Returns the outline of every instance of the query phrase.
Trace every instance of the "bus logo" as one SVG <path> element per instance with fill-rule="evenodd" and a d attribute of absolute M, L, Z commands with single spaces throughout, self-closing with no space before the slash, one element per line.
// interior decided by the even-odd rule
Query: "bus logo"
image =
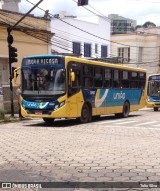
<path fill-rule="evenodd" d="M 119 93 L 114 93 L 114 96 L 113 94 L 114 99 L 125 99 L 125 93 L 122 93 L 122 91 Z"/>
<path fill-rule="evenodd" d="M 100 89 L 98 89 L 96 93 L 95 102 L 95 107 L 100 107 L 106 98 L 109 90 L 107 88 L 101 98 L 100 97 Z"/>

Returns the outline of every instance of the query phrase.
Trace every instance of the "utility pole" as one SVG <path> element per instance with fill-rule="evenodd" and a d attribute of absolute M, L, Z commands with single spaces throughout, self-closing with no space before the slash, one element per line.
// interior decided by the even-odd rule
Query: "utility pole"
<path fill-rule="evenodd" d="M 12 30 L 27 16 L 31 13 L 29 12 L 31 12 L 44 0 L 40 0 L 35 6 L 34 4 L 34 7 L 27 12 L 23 17 L 12 26 L 9 26 L 7 29 L 8 36 L 7 39 L 8 44 L 9 58 L 9 67 L 10 79 L 9 77 L 10 81 L 10 93 L 11 109 L 11 115 L 13 118 L 14 114 L 14 110 L 13 95 L 13 91 L 12 76 L 12 68 L 11 64 L 14 62 L 15 62 L 19 61 L 17 59 L 18 54 L 17 56 L 17 49 L 15 47 L 11 46 L 14 40 L 12 35 L 11 34 Z"/>

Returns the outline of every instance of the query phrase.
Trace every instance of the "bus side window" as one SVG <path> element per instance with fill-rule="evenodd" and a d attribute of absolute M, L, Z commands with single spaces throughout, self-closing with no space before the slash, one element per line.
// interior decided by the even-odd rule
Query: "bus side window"
<path fill-rule="evenodd" d="M 108 68 L 104 70 L 104 87 L 107 87 L 108 88 L 112 86 L 111 81 L 111 69 L 108 69 Z"/>
<path fill-rule="evenodd" d="M 92 79 L 88 77 L 85 77 L 84 82 L 84 86 L 87 88 L 92 87 Z"/>
<path fill-rule="evenodd" d="M 98 67 L 95 67 L 94 74 L 94 86 L 97 87 L 102 87 L 102 83 L 103 81 L 102 80 L 103 72 L 102 68 Z"/>
<path fill-rule="evenodd" d="M 130 88 L 138 88 L 138 73 L 136 72 L 131 72 L 130 77 Z"/>
<path fill-rule="evenodd" d="M 85 88 L 88 88 L 93 86 L 93 66 L 88 65 L 84 65 L 83 68 L 83 84 Z"/>
<path fill-rule="evenodd" d="M 113 88 L 119 88 L 120 85 L 119 80 L 120 80 L 119 77 L 119 70 L 113 70 Z"/>
<path fill-rule="evenodd" d="M 145 81 L 146 77 L 145 73 L 139 73 L 139 83 L 138 87 L 141 89 L 144 89 L 145 85 Z"/>
<path fill-rule="evenodd" d="M 123 88 L 129 88 L 129 78 L 128 71 L 122 71 L 122 76 L 121 83 Z"/>
<path fill-rule="evenodd" d="M 85 76 L 92 76 L 93 74 L 93 67 L 91 66 L 85 65 L 84 68 L 83 72 Z"/>

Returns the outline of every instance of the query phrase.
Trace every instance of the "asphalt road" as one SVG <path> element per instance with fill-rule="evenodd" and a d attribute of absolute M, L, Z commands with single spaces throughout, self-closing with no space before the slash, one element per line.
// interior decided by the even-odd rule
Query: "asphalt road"
<path fill-rule="evenodd" d="M 61 188 L 42 189 L 45 190 L 121 190 L 160 190 L 160 185 L 156 182 L 160 182 L 160 111 L 156 112 L 150 109 L 146 109 L 135 112 L 132 112 L 128 118 L 115 118 L 114 115 L 100 117 L 100 120 L 85 124 L 78 124 L 74 119 L 70 120 L 56 120 L 53 126 L 48 126 L 40 119 L 32 119 L 11 123 L 0 123 L 0 183 L 7 187 L 4 183 L 8 183 L 15 188 L 11 190 L 22 190 L 15 187 L 26 187 L 25 182 L 47 182 L 47 187 L 59 187 Z M 43 190 L 39 187 L 45 187 L 45 184 L 39 185 L 33 185 L 31 184 L 27 190 Z M 10 184 L 11 182 L 20 184 Z M 65 182 L 71 182 L 68 184 Z M 6 190 L 7 188 L 2 189 Z"/>

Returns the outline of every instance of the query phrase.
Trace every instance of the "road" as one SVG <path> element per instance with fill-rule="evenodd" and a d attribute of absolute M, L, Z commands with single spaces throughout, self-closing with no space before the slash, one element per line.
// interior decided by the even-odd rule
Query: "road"
<path fill-rule="evenodd" d="M 160 188 L 149 189 L 146 187 L 157 187 L 157 181 L 160 182 L 160 116 L 160 111 L 156 112 L 150 109 L 140 110 L 141 111 L 132 112 L 128 118 L 117 118 L 113 115 L 100 117 L 100 120 L 85 124 L 79 124 L 74 120 L 57 120 L 54 125 L 48 126 L 40 119 L 34 119 L 24 120 L 14 123 L 8 123 L 0 124 L 0 182 L 68 182 L 76 182 L 77 186 L 84 181 L 92 184 L 85 187 L 83 184 L 79 186 L 81 188 L 66 188 L 66 190 L 140 190 L 160 190 Z M 108 188 L 100 189 L 102 182 L 109 183 L 114 187 L 119 187 L 119 182 L 124 182 L 123 188 Z M 138 188 L 133 188 L 141 181 L 147 183 Z M 53 188 L 50 190 L 65 190 L 64 188 Z M 131 185 L 131 189 L 127 188 L 127 182 Z M 30 187 L 30 190 L 41 190 L 41 188 L 35 189 Z M 94 182 L 95 189 L 91 188 Z"/>

